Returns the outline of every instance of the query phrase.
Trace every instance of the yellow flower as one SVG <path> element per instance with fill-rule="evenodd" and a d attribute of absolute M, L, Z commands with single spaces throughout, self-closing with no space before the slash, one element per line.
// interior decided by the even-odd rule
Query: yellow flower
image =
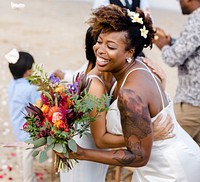
<path fill-rule="evenodd" d="M 41 108 L 42 111 L 45 116 L 49 111 L 49 106 L 44 104 Z"/>
<path fill-rule="evenodd" d="M 63 123 L 63 121 L 61 120 L 57 120 L 54 122 L 54 126 L 57 128 L 60 128 L 61 123 Z"/>
<path fill-rule="evenodd" d="M 55 88 L 55 92 L 60 93 L 63 91 L 64 91 L 65 88 L 64 85 L 59 85 Z"/>
<path fill-rule="evenodd" d="M 146 40 L 147 36 L 147 35 L 149 31 L 145 29 L 147 28 L 144 26 L 142 26 L 144 27 L 140 29 L 141 33 L 141 36 L 145 38 Z"/>
<path fill-rule="evenodd" d="M 41 108 L 42 104 L 42 103 L 41 99 L 37 99 L 39 100 L 36 100 L 35 106 L 38 106 L 36 107 Z"/>

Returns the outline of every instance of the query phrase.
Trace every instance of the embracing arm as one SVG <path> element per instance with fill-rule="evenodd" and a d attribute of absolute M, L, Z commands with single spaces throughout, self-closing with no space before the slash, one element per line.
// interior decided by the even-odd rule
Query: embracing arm
<path fill-rule="evenodd" d="M 125 146 L 124 137 L 122 136 L 114 135 L 106 132 L 106 112 L 101 112 L 103 113 L 100 113 L 96 120 L 90 124 L 91 133 L 93 137 L 95 144 L 98 148 L 116 148 Z M 89 93 L 96 96 L 98 98 L 102 97 L 102 95 L 106 93 L 105 87 L 104 86 L 97 78 L 93 78 L 92 83 L 90 87 Z M 95 109 L 91 114 L 91 115 L 95 115 Z"/>
<path fill-rule="evenodd" d="M 70 157 L 79 159 L 80 160 L 86 160 L 103 163 L 112 165 L 125 166 L 137 167 L 146 165 L 148 161 L 150 156 L 153 139 L 151 125 L 151 121 L 149 116 L 148 107 L 138 95 L 131 90 L 125 89 L 120 91 L 118 103 L 121 116 L 122 126 L 126 145 L 127 149 L 114 150 L 110 151 L 102 151 L 85 149 L 78 147 L 78 151 L 74 154 L 70 154 Z"/>
<path fill-rule="evenodd" d="M 90 125 L 91 131 L 95 144 L 98 148 L 116 148 L 125 147 L 125 145 L 124 136 L 114 135 L 107 132 L 106 127 L 106 112 L 102 112 L 99 116 L 96 120 L 96 121 L 91 123 Z M 168 116 L 162 124 L 162 125 L 157 124 L 162 120 L 162 116 L 161 116 L 157 118 L 153 124 L 153 129 L 154 141 L 162 140 L 170 138 L 171 138 L 175 135 L 169 135 L 169 130 L 170 132 L 173 128 L 173 123 L 171 122 L 171 118 Z M 94 95 L 99 98 L 100 97 L 106 92 L 104 87 L 102 83 L 97 79 L 93 78 L 92 84 L 91 84 L 89 92 L 90 94 Z M 94 111 L 90 114 L 94 115 L 96 111 Z"/>

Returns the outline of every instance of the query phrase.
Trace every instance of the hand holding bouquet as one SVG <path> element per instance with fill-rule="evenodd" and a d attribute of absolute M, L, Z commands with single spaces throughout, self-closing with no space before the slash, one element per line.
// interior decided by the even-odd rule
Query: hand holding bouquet
<path fill-rule="evenodd" d="M 33 155 L 35 158 L 39 153 L 39 162 L 43 162 L 48 159 L 47 152 L 51 150 L 61 153 L 67 158 L 68 156 L 68 151 L 76 152 L 77 148 L 76 143 L 73 138 L 75 135 L 79 135 L 80 137 L 88 132 L 90 122 L 96 121 L 96 118 L 100 112 L 107 110 L 107 104 L 108 98 L 105 94 L 102 98 L 97 98 L 89 94 L 88 92 L 91 80 L 87 79 L 86 75 L 82 73 L 77 75 L 72 83 L 67 84 L 62 82 L 57 78 L 52 75 L 48 77 L 47 73 L 44 72 L 42 68 L 36 65 L 34 70 L 33 75 L 28 78 L 31 83 L 36 85 L 41 93 L 41 100 L 36 103 L 36 105 L 29 104 L 26 108 L 27 114 L 25 115 L 26 121 L 22 129 L 30 134 L 30 139 L 26 142 L 33 145 L 34 151 Z M 64 162 L 63 159 L 56 155 L 55 166 L 56 164 L 56 170 L 60 172 L 60 169 L 71 169 L 76 161 L 72 159 L 68 159 L 68 160 Z M 96 115 L 92 117 L 90 113 L 94 108 L 96 111 Z"/>

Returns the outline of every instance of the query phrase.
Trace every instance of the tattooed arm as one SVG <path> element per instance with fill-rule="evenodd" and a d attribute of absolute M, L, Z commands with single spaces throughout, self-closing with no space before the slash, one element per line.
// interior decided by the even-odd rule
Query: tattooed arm
<path fill-rule="evenodd" d="M 126 153 L 129 158 L 130 158 L 127 162 L 128 162 L 129 161 L 131 166 L 135 166 L 135 163 L 140 163 L 143 165 L 147 163 L 150 155 L 152 143 L 153 143 L 153 139 L 151 121 L 148 106 L 142 99 L 139 95 L 132 90 L 128 89 L 122 89 L 120 92 L 118 102 L 118 107 L 120 112 L 121 118 L 121 123 L 124 136 L 126 144 L 126 146 L 128 150 Z M 121 162 L 126 162 L 124 159 L 118 159 L 120 163 Z"/>
<path fill-rule="evenodd" d="M 148 107 L 144 104 L 142 100 L 134 91 L 127 89 L 121 89 L 118 101 L 119 108 L 121 115 L 121 121 L 127 149 L 114 150 L 110 151 L 100 151 L 96 150 L 84 149 L 78 146 L 78 152 L 70 154 L 70 158 L 75 158 L 81 160 L 87 160 L 102 163 L 113 165 L 124 166 L 138 167 L 146 165 L 149 159 L 153 139 L 151 126 L 151 122 L 149 114 Z"/>

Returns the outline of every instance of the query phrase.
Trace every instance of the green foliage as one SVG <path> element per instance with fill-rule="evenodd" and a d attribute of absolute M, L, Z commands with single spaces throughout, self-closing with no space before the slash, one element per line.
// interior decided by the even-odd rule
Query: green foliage
<path fill-rule="evenodd" d="M 70 149 L 74 152 L 77 152 L 77 146 L 75 140 L 71 139 L 68 141 L 68 145 L 69 149 Z"/>

